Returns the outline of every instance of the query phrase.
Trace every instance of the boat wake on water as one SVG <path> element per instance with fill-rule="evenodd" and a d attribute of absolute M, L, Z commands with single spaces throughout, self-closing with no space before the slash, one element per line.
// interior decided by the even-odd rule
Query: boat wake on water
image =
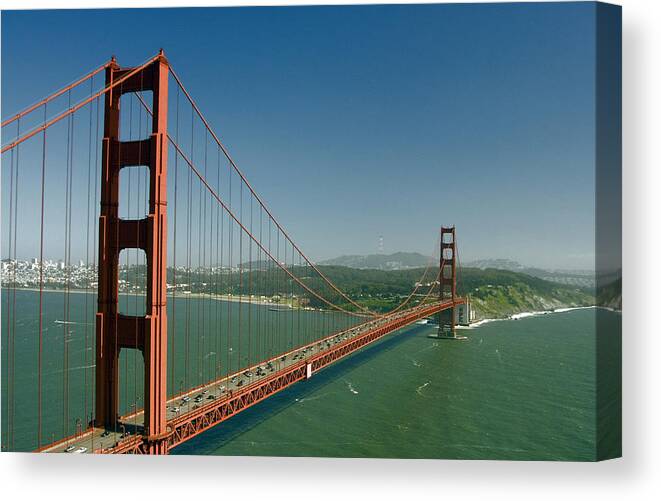
<path fill-rule="evenodd" d="M 418 361 L 412 358 L 407 356 L 406 358 L 411 361 L 412 365 L 416 367 L 422 367 L 422 364 Z"/>
<path fill-rule="evenodd" d="M 432 381 L 427 381 L 427 382 L 421 385 L 415 390 L 418 395 L 424 396 L 422 392 L 423 389 L 428 386 L 431 382 Z"/>
<path fill-rule="evenodd" d="M 55 325 L 56 324 L 69 325 L 93 325 L 92 323 L 78 322 L 72 321 L 58 320 L 54 320 Z"/>
<path fill-rule="evenodd" d="M 582 307 L 573 307 L 559 308 L 552 310 L 522 312 L 511 315 L 505 318 L 497 318 L 483 319 L 470 324 L 470 326 L 457 325 L 456 329 L 473 329 L 489 323 L 502 321 L 515 320 L 557 313 L 563 313 L 578 310 L 598 308 L 595 306 L 584 306 Z"/>
<path fill-rule="evenodd" d="M 330 394 L 328 393 L 324 393 L 324 394 L 313 396 L 311 397 L 297 398 L 294 400 L 298 403 L 304 403 L 302 402 L 317 400 Z"/>
<path fill-rule="evenodd" d="M 355 389 L 350 381 L 346 381 L 345 379 L 345 381 L 350 392 L 354 394 L 358 394 L 359 392 L 356 390 Z"/>
<path fill-rule="evenodd" d="M 91 364 L 91 365 L 72 367 L 67 368 L 67 372 L 70 372 L 82 370 L 91 369 L 96 367 L 96 364 Z M 64 373 L 65 371 L 63 369 L 59 369 L 46 373 L 44 373 L 44 376 L 50 376 Z"/>

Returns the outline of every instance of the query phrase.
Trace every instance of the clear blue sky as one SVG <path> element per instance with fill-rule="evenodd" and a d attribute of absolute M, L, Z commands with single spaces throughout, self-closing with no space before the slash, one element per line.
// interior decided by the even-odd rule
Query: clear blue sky
<path fill-rule="evenodd" d="M 457 224 L 462 261 L 478 258 L 511 258 L 529 265 L 560 268 L 592 268 L 594 259 L 595 8 L 593 3 L 501 4 L 286 8 L 26 11 L 2 13 L 2 114 L 5 118 L 114 55 L 123 66 L 139 64 L 161 47 L 250 181 L 300 246 L 314 259 L 376 252 L 380 234 L 387 252 L 403 250 L 429 253 L 440 224 Z"/>

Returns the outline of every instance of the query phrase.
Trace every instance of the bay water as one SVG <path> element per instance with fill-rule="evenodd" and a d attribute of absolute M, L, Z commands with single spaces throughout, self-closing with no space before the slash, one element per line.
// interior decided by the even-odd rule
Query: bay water
<path fill-rule="evenodd" d="M 587 461 L 596 459 L 597 427 L 597 335 L 607 353 L 619 353 L 621 314 L 594 308 L 488 323 L 461 332 L 469 339 L 458 341 L 433 339 L 434 325 L 417 325 L 403 329 L 274 396 L 172 450 L 170 454 L 479 459 L 556 460 Z M 317 311 L 290 312 L 263 305 L 251 305 L 193 297 L 170 300 L 169 331 L 175 332 L 169 348 L 171 371 L 167 380 L 170 395 L 316 337 L 330 327 L 349 327 L 355 319 Z M 63 292 L 44 292 L 42 332 L 42 442 L 47 442 L 75 432 L 93 411 L 95 294 L 70 294 L 68 308 Z M 2 373 L 3 447 L 9 450 L 35 450 L 38 317 L 39 292 L 18 290 L 14 309 L 12 291 L 2 290 Z M 120 363 L 122 412 L 141 406 L 142 356 L 133 350 L 124 351 Z M 615 355 L 600 375 L 607 386 L 605 408 L 614 410 L 601 416 L 612 430 L 619 430 L 619 357 Z M 603 438 L 602 449 L 619 455 L 620 434 L 616 431 Z M 8 386 L 7 360 L 10 325 L 12 330 L 13 374 Z M 286 334 L 268 342 L 268 334 L 276 329 Z M 244 339 L 235 334 L 228 340 L 227 332 L 243 332 Z M 254 325 L 246 327 L 248 316 Z"/>

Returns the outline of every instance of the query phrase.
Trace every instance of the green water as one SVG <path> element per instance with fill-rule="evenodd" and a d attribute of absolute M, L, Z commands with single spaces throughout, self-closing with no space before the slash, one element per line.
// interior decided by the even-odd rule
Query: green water
<path fill-rule="evenodd" d="M 168 395 L 172 396 L 186 390 L 218 379 L 282 353 L 358 323 L 364 319 L 338 313 L 295 309 L 217 300 L 182 295 L 168 298 Z M 94 408 L 96 294 L 44 291 L 42 298 L 42 410 L 41 415 L 42 445 L 73 434 L 91 420 Z M 3 289 L 1 297 L 2 323 L 2 449 L 28 451 L 38 448 L 38 415 L 39 292 L 24 290 L 12 291 Z M 119 372 L 120 414 L 126 414 L 143 407 L 144 365 L 141 353 L 136 350 L 121 350 Z M 120 296 L 120 312 L 130 314 L 144 310 L 144 295 Z M 7 363 L 10 351 L 13 357 L 13 364 Z"/>
<path fill-rule="evenodd" d="M 494 322 L 466 331 L 468 341 L 441 341 L 428 338 L 431 327 L 415 326 L 320 373 L 172 451 L 178 454 L 419 458 L 546 460 L 594 460 L 596 455 L 595 316 L 601 316 L 603 327 L 599 334 L 613 348 L 617 348 L 621 315 L 606 311 L 588 309 L 509 321 Z M 619 455 L 619 433 L 612 433 L 604 447 L 610 455 Z M 618 417 L 613 414 L 610 425 L 619 426 Z"/>
<path fill-rule="evenodd" d="M 510 321 L 495 322 L 462 332 L 470 338 L 465 341 L 443 341 L 427 338 L 433 327 L 415 326 L 392 335 L 237 416 L 171 451 L 175 454 L 419 458 L 594 460 L 596 456 L 596 322 L 603 348 L 618 350 L 621 315 L 607 311 L 587 309 Z M 193 298 L 179 298 L 169 302 L 169 320 L 171 369 L 168 379 L 168 393 L 199 384 L 270 354 L 323 334 L 327 329 L 356 321 L 319 312 L 274 312 L 263 306 L 240 305 Z M 92 295 L 70 294 L 69 324 L 60 324 L 64 311 L 63 293 L 44 293 L 44 357 L 42 367 L 44 385 L 42 431 L 45 442 L 75 431 L 77 421 L 92 412 L 94 367 L 94 315 L 97 299 Z M 35 449 L 36 405 L 37 292 L 17 291 L 14 345 L 13 414 L 11 434 L 7 428 L 7 377 L 6 370 L 7 294 L 2 294 L 3 398 L 3 442 L 11 450 Z M 142 358 L 133 350 L 122 354 L 120 369 L 122 410 L 140 405 Z M 613 391 L 605 393 L 607 401 L 600 404 L 612 411 L 601 416 L 604 426 L 619 430 L 618 357 L 613 358 L 608 376 Z M 602 454 L 619 455 L 620 432 L 615 431 L 602 437 Z M 217 364 L 218 353 L 227 353 L 230 346 L 233 351 Z M 69 371 L 62 370 L 66 345 Z M 227 341 L 227 331 L 244 333 Z M 279 338 L 267 337 L 275 331 L 284 333 Z M 247 326 L 246 315 L 250 310 L 251 326 Z"/>

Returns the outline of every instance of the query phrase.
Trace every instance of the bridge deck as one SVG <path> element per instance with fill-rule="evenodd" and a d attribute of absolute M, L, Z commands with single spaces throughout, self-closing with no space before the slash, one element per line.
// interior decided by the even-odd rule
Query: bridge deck
<path fill-rule="evenodd" d="M 452 300 L 427 304 L 375 319 L 293 350 L 231 375 L 192 389 L 167 401 L 167 417 L 170 433 L 167 438 L 168 448 L 174 447 L 298 381 L 304 380 L 311 374 L 375 341 L 385 335 L 418 320 L 453 306 Z M 134 414 L 123 417 L 116 430 L 94 428 L 42 448 L 42 452 L 73 452 L 84 448 L 85 453 L 142 453 L 146 443 L 142 436 L 143 428 L 143 411 Z M 462 298 L 456 298 L 454 305 L 465 302 Z"/>

